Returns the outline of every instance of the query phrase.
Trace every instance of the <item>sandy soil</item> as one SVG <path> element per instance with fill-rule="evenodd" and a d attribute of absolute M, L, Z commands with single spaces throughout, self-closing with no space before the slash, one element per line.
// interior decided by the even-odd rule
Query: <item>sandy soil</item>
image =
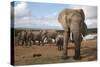
<path fill-rule="evenodd" d="M 83 41 L 81 45 L 81 60 L 79 61 L 77 61 L 73 59 L 74 53 L 74 45 L 73 43 L 69 43 L 68 51 L 68 55 L 70 58 L 65 60 L 61 59 L 62 51 L 58 51 L 57 46 L 54 45 L 56 44 L 47 44 L 44 46 L 38 46 L 34 45 L 31 47 L 27 47 L 23 46 L 25 47 L 20 46 L 16 46 L 14 47 L 15 49 L 14 48 L 15 55 L 14 53 L 15 57 L 14 60 L 15 58 L 15 65 L 23 65 L 36 64 L 40 64 L 55 63 L 70 62 L 75 62 L 88 61 L 92 61 L 97 60 L 97 41 L 95 40 L 89 40 L 87 41 Z"/>

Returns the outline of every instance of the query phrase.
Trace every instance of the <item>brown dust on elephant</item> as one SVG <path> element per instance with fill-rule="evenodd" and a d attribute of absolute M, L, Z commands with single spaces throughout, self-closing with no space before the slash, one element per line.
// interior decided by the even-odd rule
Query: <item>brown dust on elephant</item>
<path fill-rule="evenodd" d="M 81 9 L 65 9 L 63 10 L 59 13 L 58 20 L 60 22 L 64 29 L 64 33 L 63 48 L 63 53 L 62 57 L 63 59 L 67 59 L 68 57 L 68 41 L 70 38 L 70 33 L 72 33 L 72 38 L 74 42 L 75 46 L 75 54 L 74 59 L 79 60 L 80 60 L 80 48 L 82 39 L 82 35 L 85 36 L 87 31 L 87 26 L 84 21 L 85 21 L 85 15 L 83 10 Z"/>

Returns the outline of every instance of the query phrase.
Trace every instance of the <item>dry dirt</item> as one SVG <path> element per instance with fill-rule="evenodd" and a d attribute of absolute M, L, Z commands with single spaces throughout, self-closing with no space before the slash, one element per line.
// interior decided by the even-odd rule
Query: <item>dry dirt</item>
<path fill-rule="evenodd" d="M 97 41 L 95 40 L 89 40 L 87 41 L 83 41 L 81 45 L 81 60 L 79 61 L 77 61 L 73 59 L 74 53 L 74 45 L 73 43 L 69 43 L 68 51 L 68 55 L 70 58 L 65 60 L 61 59 L 62 51 L 58 51 L 57 46 L 54 45 L 56 44 L 47 44 L 44 46 L 38 46 L 34 45 L 31 47 L 27 47 L 23 46 L 25 47 L 19 46 L 17 46 L 13 47 L 16 49 L 14 49 L 15 55 L 14 53 L 15 57 L 14 55 L 15 59 L 14 57 L 15 61 L 15 65 L 23 65 L 36 64 L 40 64 L 55 63 L 70 62 L 74 62 L 89 61 L 93 61 L 97 60 Z"/>

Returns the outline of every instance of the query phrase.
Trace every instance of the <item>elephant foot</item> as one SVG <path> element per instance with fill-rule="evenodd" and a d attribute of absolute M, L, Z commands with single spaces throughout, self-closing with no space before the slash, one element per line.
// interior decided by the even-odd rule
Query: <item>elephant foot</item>
<path fill-rule="evenodd" d="M 74 56 L 73 59 L 77 60 L 81 60 L 81 57 L 79 56 L 80 57 Z"/>

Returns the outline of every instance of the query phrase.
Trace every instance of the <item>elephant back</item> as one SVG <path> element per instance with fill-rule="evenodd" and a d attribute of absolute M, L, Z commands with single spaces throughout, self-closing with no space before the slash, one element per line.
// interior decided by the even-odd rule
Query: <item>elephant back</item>
<path fill-rule="evenodd" d="M 41 40 L 42 36 L 41 32 L 37 31 L 35 31 L 34 34 L 34 39 L 37 40 Z"/>
<path fill-rule="evenodd" d="M 47 32 L 47 36 L 48 38 L 52 38 L 55 39 L 57 35 L 57 32 L 52 30 Z"/>

